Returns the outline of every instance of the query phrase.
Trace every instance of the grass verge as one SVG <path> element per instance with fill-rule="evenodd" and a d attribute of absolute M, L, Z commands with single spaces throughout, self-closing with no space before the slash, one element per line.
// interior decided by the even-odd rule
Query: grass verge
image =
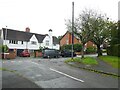
<path fill-rule="evenodd" d="M 99 59 L 104 61 L 105 62 L 109 64 L 114 68 L 120 68 L 120 58 L 115 56 L 100 56 Z"/>
<path fill-rule="evenodd" d="M 82 59 L 80 58 L 75 58 L 66 60 L 65 63 L 70 62 L 76 62 L 84 64 L 93 65 L 97 65 L 98 63 L 95 58 L 91 57 L 86 57 Z"/>

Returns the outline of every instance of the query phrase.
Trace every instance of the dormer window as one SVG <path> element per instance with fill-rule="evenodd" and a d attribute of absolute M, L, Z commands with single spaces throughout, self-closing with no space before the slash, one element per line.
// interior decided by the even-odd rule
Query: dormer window
<path fill-rule="evenodd" d="M 34 41 L 31 41 L 32 46 L 33 45 L 36 45 L 38 43 Z"/>

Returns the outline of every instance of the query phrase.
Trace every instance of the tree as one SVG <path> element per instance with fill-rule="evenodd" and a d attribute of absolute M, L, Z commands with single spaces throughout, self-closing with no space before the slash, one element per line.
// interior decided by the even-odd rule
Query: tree
<path fill-rule="evenodd" d="M 97 46 L 97 51 L 99 57 L 100 55 L 101 57 L 102 53 L 100 46 L 105 42 L 108 42 L 109 38 L 110 40 L 111 28 L 112 22 L 107 20 L 109 19 L 104 15 L 102 15 L 97 13 L 95 14 L 94 15 L 91 19 L 90 21 L 92 22 L 90 22 L 92 26 L 91 27 L 92 32 L 91 37 L 91 41 L 95 43 Z"/>
<path fill-rule="evenodd" d="M 120 33 L 119 26 L 119 22 L 117 23 L 112 23 L 111 28 L 111 39 L 110 44 L 111 46 L 116 44 L 120 44 L 120 38 L 119 40 Z"/>
<path fill-rule="evenodd" d="M 82 43 L 81 42 L 82 46 L 82 52 L 81 50 L 82 54 L 81 52 L 82 56 L 81 58 L 84 58 L 84 47 L 86 43 L 90 40 L 91 31 L 89 26 L 90 22 L 89 19 L 90 21 L 90 16 L 91 16 L 93 12 L 90 10 L 86 10 L 88 9 L 84 10 L 81 14 L 79 14 L 78 18 L 75 19 L 74 30 L 75 37 L 76 36 L 80 38 L 78 39 L 80 39 Z M 68 20 L 66 24 L 68 30 L 71 31 L 71 20 Z"/>
<path fill-rule="evenodd" d="M 103 55 L 102 54 L 101 48 L 100 47 L 102 43 L 103 45 L 103 42 L 108 40 L 110 38 L 109 35 L 110 37 L 110 32 L 111 28 L 110 27 L 111 23 L 105 15 L 99 14 L 96 12 L 92 10 L 88 10 L 86 9 L 80 14 L 79 14 L 78 18 L 75 19 L 74 32 L 74 34 L 78 36 L 80 39 L 82 43 L 82 58 L 84 58 L 84 47 L 86 43 L 86 42 L 90 41 L 94 42 L 97 46 L 98 57 L 99 56 Z M 68 22 L 66 24 L 68 30 L 71 30 L 71 22 L 69 19 Z"/>

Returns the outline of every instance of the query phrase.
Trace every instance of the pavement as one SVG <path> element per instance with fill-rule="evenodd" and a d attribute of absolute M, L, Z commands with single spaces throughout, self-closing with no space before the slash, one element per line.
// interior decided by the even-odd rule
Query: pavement
<path fill-rule="evenodd" d="M 118 69 L 116 68 L 114 68 L 105 62 L 96 57 L 93 57 L 98 61 L 98 65 L 84 65 L 80 63 L 70 62 L 66 64 L 68 64 L 72 66 L 84 69 L 97 72 L 100 73 L 107 74 L 108 75 L 119 76 L 120 77 L 118 74 Z"/>

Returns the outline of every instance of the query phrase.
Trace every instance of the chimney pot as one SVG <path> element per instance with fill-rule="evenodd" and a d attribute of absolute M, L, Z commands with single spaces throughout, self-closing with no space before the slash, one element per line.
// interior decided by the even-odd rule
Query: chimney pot
<path fill-rule="evenodd" d="M 28 32 L 30 32 L 30 28 L 28 26 L 25 31 Z"/>

